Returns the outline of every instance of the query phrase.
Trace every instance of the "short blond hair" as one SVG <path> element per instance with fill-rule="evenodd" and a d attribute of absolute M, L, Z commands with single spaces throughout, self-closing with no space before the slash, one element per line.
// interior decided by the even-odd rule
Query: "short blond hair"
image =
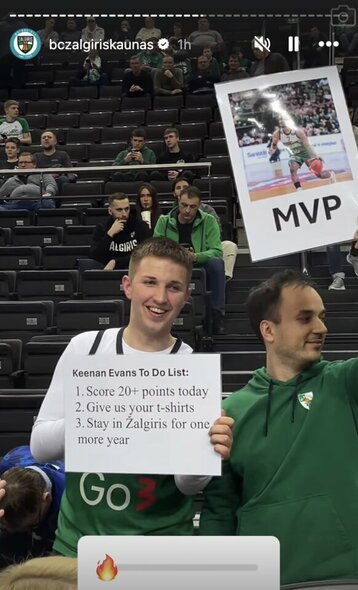
<path fill-rule="evenodd" d="M 63 556 L 51 556 L 49 557 L 35 558 L 16 565 L 12 565 L 0 572 L 0 586 L 1 590 L 77 590 L 77 559 Z"/>
<path fill-rule="evenodd" d="M 129 265 L 129 275 L 132 280 L 141 261 L 142 260 L 147 257 L 155 257 L 163 259 L 169 259 L 170 261 L 180 265 L 185 268 L 187 275 L 187 283 L 189 284 L 191 278 L 192 268 L 192 260 L 186 249 L 185 249 L 177 243 L 170 239 L 163 237 L 154 237 L 146 240 L 136 247 L 131 254 Z"/>

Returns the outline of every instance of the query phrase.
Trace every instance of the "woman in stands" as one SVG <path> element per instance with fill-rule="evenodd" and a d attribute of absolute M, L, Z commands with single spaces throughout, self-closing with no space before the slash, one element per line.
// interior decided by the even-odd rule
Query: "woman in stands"
<path fill-rule="evenodd" d="M 157 196 L 156 190 L 152 184 L 148 183 L 143 183 L 139 188 L 137 195 L 136 204 L 136 208 L 138 213 L 141 217 L 148 225 L 151 231 L 151 234 L 153 234 L 154 228 L 161 213 Z"/>

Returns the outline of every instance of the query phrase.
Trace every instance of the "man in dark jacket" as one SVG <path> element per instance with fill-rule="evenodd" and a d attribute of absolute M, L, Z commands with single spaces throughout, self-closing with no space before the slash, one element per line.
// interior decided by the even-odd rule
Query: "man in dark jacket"
<path fill-rule="evenodd" d="M 134 97 L 138 97 L 148 95 L 153 96 L 153 78 L 148 72 L 142 69 L 142 65 L 138 56 L 131 56 L 129 64 L 130 70 L 126 71 L 123 76 L 122 91 L 123 96 Z"/>
<path fill-rule="evenodd" d="M 108 210 L 110 217 L 106 225 L 100 224 L 96 226 L 93 236 L 93 243 L 89 254 L 91 258 L 99 263 L 93 267 L 100 268 L 104 266 L 108 270 L 128 268 L 131 253 L 139 243 L 150 237 L 150 231 L 147 224 L 139 218 L 134 210 L 131 210 L 128 197 L 123 193 L 114 193 L 108 197 Z"/>

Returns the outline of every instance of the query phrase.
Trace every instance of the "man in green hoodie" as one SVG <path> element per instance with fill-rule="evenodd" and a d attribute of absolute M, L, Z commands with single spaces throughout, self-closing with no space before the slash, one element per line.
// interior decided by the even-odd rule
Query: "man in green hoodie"
<path fill-rule="evenodd" d="M 149 148 L 145 145 L 146 139 L 146 133 L 144 128 L 137 128 L 131 132 L 130 144 L 128 148 L 120 152 L 116 157 L 113 163 L 113 166 L 138 166 L 152 164 L 156 164 L 156 157 L 154 151 Z M 149 177 L 148 170 L 140 171 L 129 170 L 128 172 L 118 172 L 113 175 L 113 181 L 119 182 L 144 181 L 148 181 Z"/>
<path fill-rule="evenodd" d="M 275 275 L 251 291 L 248 300 L 248 313 L 254 331 L 265 344 L 267 355 L 266 368 L 258 369 L 245 387 L 225 400 L 224 405 L 227 415 L 234 418 L 233 445 L 230 460 L 223 464 L 223 476 L 214 478 L 206 488 L 200 531 L 202 535 L 270 535 L 278 538 L 281 546 L 281 584 L 321 580 L 358 578 L 358 424 L 358 359 L 332 362 L 320 360 L 326 333 L 324 304 L 306 276 L 288 270 Z"/>
<path fill-rule="evenodd" d="M 188 250 L 193 263 L 205 269 L 209 288 L 212 293 L 213 323 L 213 334 L 225 334 L 224 322 L 225 306 L 225 274 L 219 224 L 213 216 L 201 210 L 201 192 L 196 186 L 188 186 L 181 191 L 178 200 L 178 207 L 174 207 L 169 214 L 160 216 L 154 230 L 154 237 L 166 237 L 183 246 Z"/>

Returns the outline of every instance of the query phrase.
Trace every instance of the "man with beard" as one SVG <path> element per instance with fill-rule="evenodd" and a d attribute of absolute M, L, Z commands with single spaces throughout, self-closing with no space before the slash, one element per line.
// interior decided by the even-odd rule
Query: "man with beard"
<path fill-rule="evenodd" d="M 146 239 L 150 237 L 150 231 L 147 224 L 143 221 L 139 219 L 135 210 L 131 210 L 128 197 L 123 193 L 118 192 L 109 196 L 108 201 L 108 211 L 110 218 L 105 225 L 100 224 L 96 226 L 93 236 L 93 241 L 89 255 L 91 258 L 99 264 L 94 264 L 93 268 L 104 268 L 108 270 L 128 268 L 130 256 L 135 247 Z"/>
<path fill-rule="evenodd" d="M 73 166 L 69 156 L 66 151 L 56 149 L 57 143 L 57 137 L 54 131 L 47 129 L 41 134 L 41 144 L 43 151 L 34 153 L 36 159 L 37 167 L 42 168 L 62 168 L 60 167 L 68 168 Z M 65 174 L 53 174 L 57 184 L 59 194 L 62 194 L 62 190 L 64 185 L 70 182 L 75 182 L 77 177 L 75 174 L 63 173 Z"/>

